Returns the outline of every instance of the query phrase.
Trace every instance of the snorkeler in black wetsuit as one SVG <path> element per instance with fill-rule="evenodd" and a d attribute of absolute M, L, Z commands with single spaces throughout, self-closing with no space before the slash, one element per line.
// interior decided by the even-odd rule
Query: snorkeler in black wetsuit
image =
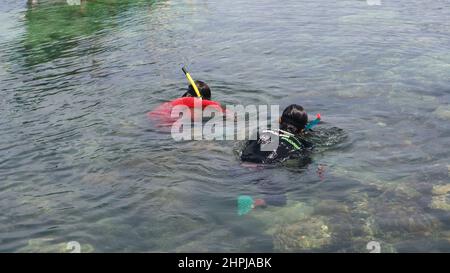
<path fill-rule="evenodd" d="M 304 138 L 304 134 L 305 128 L 308 123 L 308 116 L 301 105 L 294 104 L 289 106 L 284 110 L 280 119 L 280 130 L 267 130 L 257 137 L 257 140 L 252 140 L 248 141 L 241 154 L 241 160 L 245 162 L 264 164 L 280 163 L 289 159 L 298 159 L 301 166 L 304 166 L 311 162 L 309 155 L 314 145 Z M 277 206 L 284 206 L 287 202 L 284 190 L 281 186 L 269 181 L 264 180 L 258 182 L 261 188 L 266 193 L 264 198 L 253 199 L 253 207 L 265 207 L 266 205 Z M 275 136 L 279 138 L 278 146 L 273 151 L 261 151 L 261 145 L 270 143 Z"/>
<path fill-rule="evenodd" d="M 289 106 L 284 110 L 280 120 L 280 129 L 275 131 L 273 130 L 267 130 L 258 136 L 257 140 L 252 140 L 248 141 L 241 154 L 241 161 L 248 162 L 264 164 L 278 163 L 293 158 L 304 158 L 313 147 L 312 143 L 306 140 L 302 136 L 303 132 L 308 121 L 308 116 L 303 107 L 295 104 Z M 273 137 L 279 137 L 279 144 L 277 148 L 271 151 L 261 151 L 261 145 L 270 143 Z"/>

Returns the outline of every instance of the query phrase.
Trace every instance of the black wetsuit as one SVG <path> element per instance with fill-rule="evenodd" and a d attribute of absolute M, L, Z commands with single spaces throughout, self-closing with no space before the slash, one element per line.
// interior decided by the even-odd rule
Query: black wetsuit
<path fill-rule="evenodd" d="M 300 137 L 285 131 L 279 130 L 276 131 L 268 130 L 257 136 L 257 140 L 252 140 L 248 141 L 241 154 L 241 160 L 243 161 L 262 164 L 280 163 L 289 159 L 298 159 L 300 168 L 311 162 L 309 154 L 313 147 L 312 143 Z M 268 205 L 275 206 L 283 206 L 286 204 L 287 200 L 284 187 L 274 182 L 267 179 L 260 179 L 257 183 L 264 194 L 264 199 Z M 270 143 L 273 139 L 274 136 L 279 138 L 278 146 L 270 151 L 261 151 L 261 145 Z"/>
<path fill-rule="evenodd" d="M 248 141 L 241 154 L 241 160 L 248 162 L 267 164 L 283 162 L 288 159 L 295 158 L 301 159 L 308 155 L 309 151 L 314 147 L 312 143 L 298 136 L 285 131 L 279 130 L 276 131 L 268 130 L 257 136 L 257 140 L 252 140 Z M 278 137 L 279 143 L 277 147 L 270 151 L 261 151 L 261 144 L 268 144 L 272 141 L 273 137 Z"/>

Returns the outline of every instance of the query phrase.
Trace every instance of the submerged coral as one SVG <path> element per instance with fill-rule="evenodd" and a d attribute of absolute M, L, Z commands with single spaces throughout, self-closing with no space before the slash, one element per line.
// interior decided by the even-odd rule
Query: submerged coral
<path fill-rule="evenodd" d="M 441 226 L 441 222 L 433 215 L 425 211 L 418 201 L 417 191 L 407 190 L 407 187 L 397 187 L 397 188 L 385 191 L 383 194 L 375 198 L 369 204 L 367 208 L 370 216 L 373 220 L 371 227 L 372 235 L 377 238 L 381 238 L 387 241 L 395 240 L 393 243 L 406 239 L 423 237 L 426 238 L 438 232 Z"/>
<path fill-rule="evenodd" d="M 255 210 L 251 215 L 257 220 L 261 222 L 266 234 L 273 235 L 278 227 L 282 225 L 290 224 L 295 223 L 301 221 L 305 221 L 309 218 L 313 211 L 313 208 L 301 202 L 290 202 L 284 207 L 269 207 L 265 209 L 261 210 Z"/>
<path fill-rule="evenodd" d="M 324 217 L 313 217 L 315 218 L 310 218 L 305 221 L 279 226 L 273 235 L 274 241 L 274 249 L 278 251 L 283 251 L 294 252 L 322 248 L 331 244 L 332 240 L 332 233 Z"/>
<path fill-rule="evenodd" d="M 450 211 L 450 203 L 448 199 L 449 199 L 450 193 L 450 184 L 445 184 L 447 185 L 437 185 L 433 186 L 432 193 L 433 194 L 432 199 L 430 206 L 430 208 L 448 211 Z"/>
<path fill-rule="evenodd" d="M 445 105 L 439 105 L 434 112 L 435 115 L 442 119 L 450 119 L 450 107 L 449 105 L 443 106 Z"/>
<path fill-rule="evenodd" d="M 421 238 L 426 239 L 432 237 L 440 232 L 442 225 L 438 218 L 424 210 L 419 201 L 422 197 L 420 193 L 412 187 L 405 184 L 399 184 L 396 186 L 390 185 L 380 194 L 370 196 L 366 193 L 356 194 L 352 197 L 352 205 L 351 210 L 352 218 L 356 219 L 354 225 L 360 228 L 355 227 L 353 231 L 353 251 L 368 252 L 364 245 L 371 241 L 380 242 L 381 248 L 381 252 L 396 252 L 396 244 L 400 243 L 406 240 Z"/>
<path fill-rule="evenodd" d="M 409 206 L 408 204 L 398 203 L 387 203 L 386 206 L 382 205 L 375 211 L 375 220 L 377 225 L 382 232 L 386 234 L 387 233 L 395 234 L 399 236 L 406 236 L 411 234 L 428 236 L 441 225 L 436 217 L 426 213 L 421 209 L 416 206 Z"/>
<path fill-rule="evenodd" d="M 262 223 L 264 233 L 272 237 L 274 250 L 284 252 L 291 252 L 322 248 L 332 243 L 332 235 L 326 217 L 313 215 L 314 208 L 301 202 L 289 202 L 287 206 L 283 207 L 275 207 L 253 212 L 252 217 Z"/>
<path fill-rule="evenodd" d="M 313 200 L 309 205 L 299 202 L 289 202 L 286 207 L 268 209 L 257 211 L 251 215 L 262 223 L 263 229 L 266 235 L 272 236 L 274 250 L 284 252 L 319 251 L 338 251 L 342 248 L 346 248 L 350 244 L 353 228 L 353 221 L 351 218 L 349 207 L 344 203 L 334 200 Z"/>
<path fill-rule="evenodd" d="M 433 186 L 432 193 L 434 195 L 441 195 L 448 194 L 450 191 L 450 184 L 445 184 L 447 185 L 437 185 Z"/>

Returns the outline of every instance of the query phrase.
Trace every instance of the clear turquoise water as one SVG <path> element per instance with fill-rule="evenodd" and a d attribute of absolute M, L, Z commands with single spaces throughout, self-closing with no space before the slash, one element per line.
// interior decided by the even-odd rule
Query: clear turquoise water
<path fill-rule="evenodd" d="M 263 251 L 368 252 L 365 245 L 372 240 L 380 243 L 382 251 L 396 252 L 430 251 L 450 252 L 450 207 L 444 186 L 449 184 L 450 104 L 450 4 L 446 1 L 381 1 L 381 5 L 372 6 L 363 1 L 296 0 L 230 1 L 174 1 L 118 0 L 88 1 L 79 6 L 69 6 L 63 1 L 39 1 L 35 6 L 22 1 L 5 0 L 0 5 L 0 133 L 0 252 L 42 251 L 64 251 L 67 241 L 79 241 L 83 251 L 105 252 Z M 348 134 L 338 145 L 317 150 L 307 168 L 301 170 L 290 162 L 281 167 L 255 170 L 241 166 L 237 156 L 239 142 L 174 142 L 167 133 L 157 131 L 145 114 L 164 101 L 179 96 L 187 85 L 179 67 L 188 64 L 193 76 L 209 83 L 215 99 L 227 104 L 280 104 L 281 108 L 293 102 L 302 104 L 310 114 L 321 112 L 327 127 L 338 126 Z M 288 192 L 289 206 L 255 211 L 244 217 L 237 217 L 234 201 L 239 194 L 261 195 L 263 183 L 277 184 Z M 316 171 L 321 165 L 325 169 L 321 177 Z"/>

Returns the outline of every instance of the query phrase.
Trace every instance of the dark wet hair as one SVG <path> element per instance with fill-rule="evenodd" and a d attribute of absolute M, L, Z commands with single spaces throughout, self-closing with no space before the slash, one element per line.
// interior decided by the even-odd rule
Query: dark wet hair
<path fill-rule="evenodd" d="M 280 122 L 280 129 L 283 130 L 296 134 L 299 134 L 305 127 L 308 122 L 308 116 L 306 112 L 302 106 L 294 104 L 292 104 L 285 109 L 282 114 Z"/>
<path fill-rule="evenodd" d="M 202 98 L 209 100 L 211 99 L 211 91 L 208 85 L 202 81 L 195 81 L 195 85 L 196 84 Z M 192 85 L 189 85 L 188 90 L 182 97 L 197 97 L 197 95 Z"/>

